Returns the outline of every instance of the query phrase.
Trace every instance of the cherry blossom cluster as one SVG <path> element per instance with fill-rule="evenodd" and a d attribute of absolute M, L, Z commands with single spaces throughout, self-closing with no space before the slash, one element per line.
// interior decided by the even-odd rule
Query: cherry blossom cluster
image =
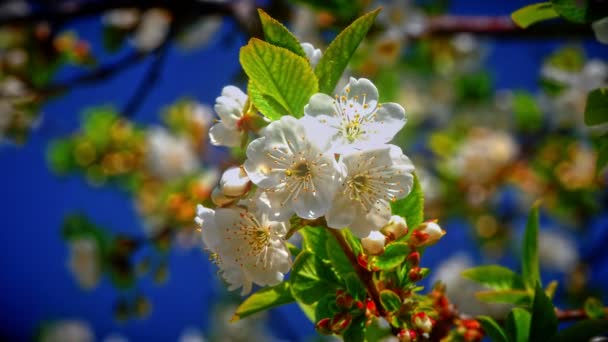
<path fill-rule="evenodd" d="M 291 267 L 291 257 L 284 237 L 291 228 L 290 219 L 295 216 L 304 220 L 324 219 L 329 228 L 339 229 L 348 228 L 360 239 L 375 235 L 391 221 L 391 203 L 408 195 L 412 187 L 414 166 L 398 146 L 389 143 L 406 123 L 405 111 L 398 103 L 379 103 L 377 89 L 370 80 L 351 78 L 343 90 L 333 97 L 320 93 L 313 95 L 304 109 L 305 114 L 302 118 L 286 115 L 256 131 L 251 127 L 259 127 L 260 116 L 252 110 L 247 95 L 235 86 L 226 86 L 216 101 L 215 109 L 220 119 L 210 130 L 210 140 L 215 145 L 233 147 L 244 146 L 253 133 L 257 136 L 246 146 L 246 159 L 242 165 L 226 170 L 212 196 L 212 200 L 219 208 L 212 209 L 199 205 L 196 221 L 201 227 L 204 245 L 210 252 L 230 290 L 242 288 L 242 294 L 249 294 L 253 283 L 264 286 L 279 284 Z"/>

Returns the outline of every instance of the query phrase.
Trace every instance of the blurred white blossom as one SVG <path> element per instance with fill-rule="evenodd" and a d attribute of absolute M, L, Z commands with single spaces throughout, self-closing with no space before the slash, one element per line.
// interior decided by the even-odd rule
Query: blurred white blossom
<path fill-rule="evenodd" d="M 147 165 L 150 171 L 155 175 L 163 179 L 168 180 L 175 179 L 195 172 L 199 167 L 199 160 L 196 151 L 187 138 L 183 136 L 175 136 L 162 127 L 156 127 L 149 130 L 147 134 Z"/>
<path fill-rule="evenodd" d="M 91 237 L 80 237 L 69 242 L 70 252 L 68 263 L 68 268 L 75 277 L 80 287 L 84 289 L 92 289 L 96 287 L 100 281 L 101 273 L 100 248 L 96 240 Z"/>

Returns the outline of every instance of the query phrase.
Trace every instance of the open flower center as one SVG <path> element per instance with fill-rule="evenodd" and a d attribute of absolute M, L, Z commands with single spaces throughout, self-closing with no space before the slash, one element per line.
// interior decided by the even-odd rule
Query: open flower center
<path fill-rule="evenodd" d="M 256 257 L 256 261 L 253 267 L 261 263 L 264 270 L 267 266 L 267 261 L 268 248 L 271 244 L 271 234 L 270 227 L 263 225 L 250 213 L 240 213 L 242 220 L 237 224 L 239 229 L 234 233 L 244 241 L 249 248 L 247 248 L 243 251 L 246 257 Z M 236 258 L 237 262 L 241 262 L 241 257 L 240 256 Z M 237 248 L 237 252 L 241 252 L 240 248 Z"/>
<path fill-rule="evenodd" d="M 289 176 L 294 176 L 299 178 L 310 177 L 311 175 L 311 168 L 309 167 L 309 163 L 306 161 L 298 161 L 293 164 L 290 168 L 286 170 L 286 175 Z"/>
<path fill-rule="evenodd" d="M 369 105 L 367 102 L 367 95 L 362 93 L 362 101 L 360 104 L 358 95 L 351 97 L 335 95 L 334 106 L 335 115 L 340 119 L 339 129 L 344 137 L 351 143 L 359 139 L 366 134 L 366 127 L 375 120 L 376 112 L 377 108 L 370 113 L 368 113 Z M 351 91 L 348 87 L 345 90 L 347 94 Z"/>

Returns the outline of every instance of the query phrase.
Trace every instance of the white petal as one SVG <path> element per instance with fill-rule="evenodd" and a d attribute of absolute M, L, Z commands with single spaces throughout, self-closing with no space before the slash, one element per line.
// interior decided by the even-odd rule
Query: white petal
<path fill-rule="evenodd" d="M 266 137 L 261 137 L 251 142 L 248 147 L 246 154 L 247 154 L 247 158 L 244 164 L 244 168 L 251 181 L 255 184 L 264 189 L 268 189 L 277 186 L 280 181 L 280 175 L 273 171 L 273 160 L 266 154 Z"/>
<path fill-rule="evenodd" d="M 241 196 L 248 190 L 250 183 L 249 178 L 242 168 L 238 167 L 231 167 L 224 172 L 220 181 L 221 191 L 227 196 L 231 196 L 236 197 Z"/>
<path fill-rule="evenodd" d="M 304 108 L 305 114 L 311 116 L 316 117 L 320 117 L 320 119 L 333 118 L 335 114 L 335 109 L 334 102 L 335 100 L 331 97 L 322 93 L 318 93 L 313 95 L 310 99 L 308 103 Z"/>
<path fill-rule="evenodd" d="M 210 140 L 213 145 L 219 146 L 236 147 L 240 145 L 241 141 L 241 135 L 238 131 L 227 128 L 222 122 L 218 122 L 210 128 L 209 132 Z"/>
<path fill-rule="evenodd" d="M 388 143 L 403 127 L 406 123 L 405 111 L 402 106 L 396 103 L 384 103 L 376 112 L 374 122 L 370 123 L 368 130 L 371 134 L 378 135 L 379 139 L 378 143 Z"/>
<path fill-rule="evenodd" d="M 243 109 L 237 101 L 229 97 L 221 96 L 216 99 L 216 104 L 214 105 L 214 109 L 217 113 L 221 120 L 228 128 L 235 129 L 237 128 L 237 123 L 241 118 L 243 114 Z"/>
<path fill-rule="evenodd" d="M 230 85 L 229 86 L 225 86 L 222 90 L 222 96 L 233 98 L 239 105 L 242 109 L 244 107 L 246 103 L 248 98 L 246 94 L 237 87 Z"/>
<path fill-rule="evenodd" d="M 350 99 L 358 98 L 357 102 L 362 103 L 365 99 L 365 103 L 368 104 L 371 109 L 375 108 L 378 102 L 378 93 L 377 89 L 373 83 L 369 80 L 364 78 L 356 79 L 351 77 L 349 83 L 344 90 L 345 95 Z M 348 93 L 345 89 L 349 89 Z"/>
<path fill-rule="evenodd" d="M 378 201 L 370 211 L 366 213 L 365 211 L 358 211 L 357 216 L 353 220 L 349 227 L 354 235 L 360 238 L 363 238 L 369 235 L 372 230 L 379 230 L 389 222 L 391 215 L 391 209 L 389 203 L 385 201 Z"/>
<path fill-rule="evenodd" d="M 339 190 L 335 197 L 331 207 L 325 216 L 329 228 L 341 229 L 349 226 L 355 218 L 354 216 L 356 212 L 356 204 L 344 195 L 342 195 Z"/>

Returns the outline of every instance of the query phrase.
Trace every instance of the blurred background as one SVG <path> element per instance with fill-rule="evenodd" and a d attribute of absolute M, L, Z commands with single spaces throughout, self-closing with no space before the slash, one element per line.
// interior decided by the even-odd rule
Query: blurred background
<path fill-rule="evenodd" d="M 238 63 L 239 48 L 261 32 L 255 10 L 259 6 L 286 24 L 299 39 L 322 49 L 354 18 L 379 6 L 384 7 L 370 34 L 353 59 L 347 76 L 371 78 L 379 88 L 381 102 L 398 102 L 406 108 L 408 123 L 396 141 L 413 161 L 424 190 L 426 218 L 438 218 L 447 235 L 423 256 L 423 265 L 432 269 L 427 286 L 440 279 L 448 284 L 448 294 L 464 313 L 501 315 L 505 307 L 483 305 L 472 298 L 478 287 L 458 277 L 462 269 L 492 262 L 518 269 L 519 243 L 529 209 L 536 200 L 542 200 L 540 252 L 543 281 L 558 280 L 556 304 L 561 307 L 580 307 L 587 296 L 608 300 L 608 204 L 606 172 L 595 170 L 600 136 L 608 130 L 603 126 L 587 127 L 582 120 L 588 92 L 608 84 L 608 46 L 597 42 L 590 27 L 557 21 L 519 30 L 508 16 L 531 1 L 486 2 L 459 0 L 381 1 L 251 0 L 229 1 L 10 1 L 0 3 L 0 270 L 0 339 L 4 341 L 318 341 L 312 324 L 293 304 L 250 319 L 228 323 L 241 296 L 226 292 L 200 243 L 193 220 L 196 203 L 207 203 L 222 170 L 239 162 L 243 152 L 210 147 L 206 131 L 217 117 L 212 108 L 223 87 L 230 84 L 246 89 L 246 80 Z"/>

